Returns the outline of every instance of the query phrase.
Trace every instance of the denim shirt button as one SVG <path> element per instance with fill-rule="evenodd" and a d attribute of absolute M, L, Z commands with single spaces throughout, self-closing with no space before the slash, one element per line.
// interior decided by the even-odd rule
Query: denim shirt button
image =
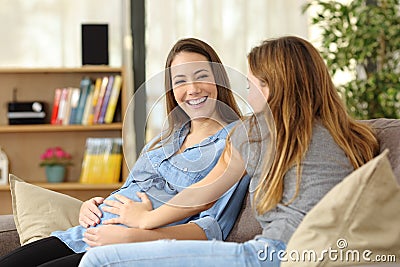
<path fill-rule="evenodd" d="M 156 168 L 158 165 L 157 163 L 154 163 L 153 166 L 154 167 Z"/>
<path fill-rule="evenodd" d="M 185 172 L 189 171 L 187 170 L 189 169 L 185 167 L 183 170 Z"/>

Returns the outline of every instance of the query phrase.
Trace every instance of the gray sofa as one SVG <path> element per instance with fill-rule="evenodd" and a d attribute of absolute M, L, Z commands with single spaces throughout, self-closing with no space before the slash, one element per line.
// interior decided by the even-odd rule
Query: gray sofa
<path fill-rule="evenodd" d="M 394 173 L 400 184 L 400 120 L 387 119 L 381 118 L 383 119 L 377 119 L 364 121 L 371 124 L 376 131 L 380 144 L 380 150 L 382 151 L 387 148 L 390 150 L 389 157 Z M 234 227 L 228 238 L 228 241 L 242 242 L 253 238 L 257 234 L 261 234 L 261 228 L 253 216 L 248 195 L 245 202 L 244 202 L 242 210 Z M 13 215 L 0 215 L 0 256 L 5 254 L 14 249 L 20 246 L 19 239 L 13 219 Z"/>

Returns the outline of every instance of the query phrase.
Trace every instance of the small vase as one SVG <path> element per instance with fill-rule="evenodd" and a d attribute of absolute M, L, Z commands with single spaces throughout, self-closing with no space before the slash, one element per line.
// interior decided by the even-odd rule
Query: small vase
<path fill-rule="evenodd" d="M 47 181 L 51 183 L 58 183 L 63 182 L 65 175 L 65 166 L 61 165 L 54 165 L 50 166 L 46 166 L 46 169 L 45 167 L 46 173 Z"/>

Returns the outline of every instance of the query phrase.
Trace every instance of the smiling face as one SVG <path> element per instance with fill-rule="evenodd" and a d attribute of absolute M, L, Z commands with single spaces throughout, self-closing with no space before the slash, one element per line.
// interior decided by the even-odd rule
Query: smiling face
<path fill-rule="evenodd" d="M 254 76 L 254 74 L 249 70 L 247 78 L 248 82 L 248 101 L 252 107 L 255 113 L 262 111 L 266 104 L 268 99 L 269 93 L 269 88 L 265 82 L 261 80 Z"/>
<path fill-rule="evenodd" d="M 203 55 L 191 52 L 181 52 L 176 55 L 171 64 L 171 73 L 173 94 L 175 99 L 178 104 L 193 121 L 193 119 L 210 118 L 216 116 L 217 87 L 216 86 L 213 72 L 209 63 Z"/>

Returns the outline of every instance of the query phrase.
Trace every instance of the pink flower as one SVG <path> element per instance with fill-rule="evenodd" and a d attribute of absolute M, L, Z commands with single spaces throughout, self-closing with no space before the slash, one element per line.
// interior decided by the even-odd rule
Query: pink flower
<path fill-rule="evenodd" d="M 49 148 L 39 157 L 42 161 L 39 166 L 56 165 L 64 165 L 64 166 L 72 164 L 71 159 L 72 158 L 70 154 L 65 151 L 60 147 L 55 147 Z"/>

